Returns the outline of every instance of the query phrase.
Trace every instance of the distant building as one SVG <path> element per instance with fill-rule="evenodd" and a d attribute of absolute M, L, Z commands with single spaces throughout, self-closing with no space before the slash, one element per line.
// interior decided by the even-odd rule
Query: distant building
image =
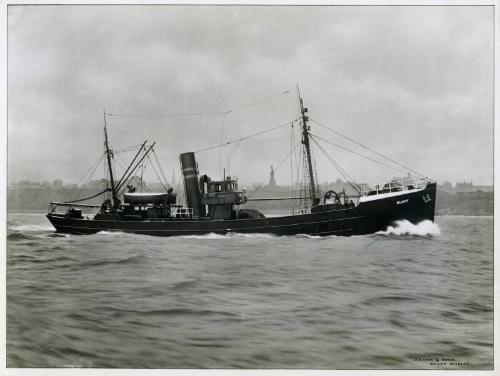
<path fill-rule="evenodd" d="M 457 182 L 456 185 L 455 189 L 455 193 L 467 193 L 479 191 L 490 192 L 494 191 L 493 190 L 493 186 L 491 185 L 486 185 L 482 186 L 478 185 L 474 185 L 472 181 L 471 182 L 467 182 L 463 181 L 462 183 Z"/>
<path fill-rule="evenodd" d="M 59 179 L 55 179 L 57 180 L 53 180 L 52 185 L 52 189 L 62 189 L 63 187 L 63 181 Z"/>
<path fill-rule="evenodd" d="M 32 182 L 27 180 L 23 180 L 16 183 L 17 182 L 15 182 L 11 184 L 13 188 L 38 188 L 40 187 L 40 183 L 38 182 Z"/>
<path fill-rule="evenodd" d="M 453 188 L 452 184 L 448 181 L 446 181 L 442 183 L 444 184 L 438 186 L 438 189 L 442 191 L 450 193 L 453 192 Z"/>
<path fill-rule="evenodd" d="M 106 183 L 106 179 L 102 178 L 103 179 L 93 180 L 84 185 L 83 187 L 88 188 L 101 188 L 107 185 Z"/>
<path fill-rule="evenodd" d="M 461 182 L 456 182 L 455 188 L 451 183 L 446 181 L 442 183 L 444 184 L 438 185 L 438 190 L 442 192 L 451 193 L 468 193 L 480 191 L 487 192 L 493 192 L 493 185 L 474 185 L 473 181 L 467 182 L 465 180 Z"/>
<path fill-rule="evenodd" d="M 463 183 L 456 182 L 456 192 L 468 192 L 476 190 L 476 189 L 473 184 L 471 180 L 471 182 L 466 182 L 464 179 Z"/>

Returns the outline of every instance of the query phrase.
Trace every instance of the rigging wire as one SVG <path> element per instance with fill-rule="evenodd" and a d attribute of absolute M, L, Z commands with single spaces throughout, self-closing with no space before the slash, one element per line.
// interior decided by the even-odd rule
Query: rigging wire
<path fill-rule="evenodd" d="M 311 134 L 308 134 L 312 137 L 316 139 L 321 140 L 329 144 L 337 147 L 357 155 L 373 162 L 395 170 L 404 173 L 406 173 L 406 171 L 386 164 L 359 153 L 347 148 L 329 141 L 325 139 L 315 135 Z"/>
<path fill-rule="evenodd" d="M 113 158 L 113 159 L 120 167 L 123 170 L 124 174 L 128 170 L 131 163 L 127 163 L 121 156 L 120 154 L 116 154 L 116 151 L 115 153 L 120 159 L 124 164 L 123 166 L 116 158 Z M 147 166 L 143 165 L 144 168 Z M 142 144 L 138 146 L 142 146 Z M 134 161 L 131 162 L 134 163 Z M 144 172 L 145 171 L 141 172 L 144 173 Z"/>
<path fill-rule="evenodd" d="M 346 136 L 335 130 L 314 120 L 315 119 L 311 119 L 309 120 L 320 126 L 338 135 L 367 150 L 403 168 L 408 171 L 410 171 L 417 175 L 429 180 L 431 180 L 431 179 L 420 173 L 394 160 L 382 154 L 377 152 L 358 142 L 347 136 Z"/>
<path fill-rule="evenodd" d="M 149 191 L 149 189 L 144 184 L 143 176 L 146 168 L 147 166 L 147 161 L 144 161 L 139 167 L 140 171 L 141 169 L 141 174 L 139 178 L 140 186 L 140 192 L 143 192 L 145 187 L 146 187 L 145 191 Z M 149 160 L 149 156 L 148 154 L 148 158 Z"/>
<path fill-rule="evenodd" d="M 199 112 L 197 113 L 107 113 L 106 116 L 117 117 L 191 117 L 212 116 L 219 116 L 224 114 L 227 112 Z"/>
<path fill-rule="evenodd" d="M 129 172 L 130 168 L 132 168 L 133 165 L 143 150 L 145 150 L 145 148 L 147 141 L 144 141 L 141 145 L 139 149 L 136 153 L 132 160 L 128 165 L 121 177 L 118 181 L 117 185 L 118 187 L 121 185 L 122 181 L 126 176 Z"/>
<path fill-rule="evenodd" d="M 126 167 L 127 163 L 123 158 L 122 158 L 120 154 L 119 154 L 113 150 L 113 160 L 115 163 L 116 164 L 125 171 L 126 169 L 127 168 L 123 166 L 125 165 Z M 114 154 L 115 155 L 121 160 L 121 162 L 114 158 Z M 121 164 L 122 162 L 123 164 L 123 165 Z M 110 145 L 111 147 L 111 144 Z"/>
<path fill-rule="evenodd" d="M 164 186 L 171 186 L 171 185 L 166 177 L 159 161 L 156 154 L 154 149 L 153 148 L 152 152 L 161 174 L 163 178 L 165 183 Z M 163 185 L 163 182 L 162 183 Z"/>
<path fill-rule="evenodd" d="M 107 163 L 103 163 L 103 188 L 106 192 L 108 188 Z M 106 151 L 105 147 L 103 147 L 104 151 L 104 155 L 106 156 Z M 105 199 L 108 198 L 105 194 Z"/>
<path fill-rule="evenodd" d="M 124 172 L 124 173 L 126 172 L 128 168 L 126 167 L 127 163 L 120 155 L 113 150 L 113 155 L 112 153 L 113 159 L 114 164 L 115 162 L 115 170 L 117 164 Z M 119 159 L 114 158 L 114 154 L 115 155 L 122 161 L 124 165 L 119 161 L 117 160 Z M 120 196 L 120 190 L 117 190 L 117 192 Z M 112 146 L 111 143 L 110 146 Z"/>
<path fill-rule="evenodd" d="M 141 170 L 140 173 L 140 177 L 136 174 L 132 175 L 130 174 L 124 183 L 121 184 L 117 191 L 119 195 L 123 194 L 128 185 L 134 185 L 133 180 L 135 179 L 137 180 L 136 185 L 141 185 L 141 193 L 144 187 L 146 187 L 146 191 L 150 191 L 147 186 L 144 186 L 143 181 L 143 177 L 144 171 L 147 166 L 146 163 L 141 163 L 136 167 L 135 171 Z M 149 160 L 149 155 L 148 158 Z"/>
<path fill-rule="evenodd" d="M 293 162 L 294 160 L 293 155 L 295 140 L 294 133 L 294 129 L 292 125 L 290 133 L 290 148 L 291 152 L 290 161 L 290 187 L 291 193 L 290 191 L 290 196 L 294 198 L 292 201 L 292 209 L 291 207 L 292 214 L 294 213 L 295 203 L 294 185 L 293 172 Z"/>
<path fill-rule="evenodd" d="M 95 163 L 92 164 L 92 165 L 85 173 L 69 192 L 63 197 L 63 201 L 73 194 L 76 189 L 78 188 L 78 184 L 80 184 L 84 179 L 87 175 L 89 176 L 88 177 L 86 181 L 80 188 L 74 198 L 78 198 L 80 194 L 81 194 L 84 187 L 83 187 L 92 177 L 97 169 L 103 161 L 104 157 L 104 154 L 102 154 Z M 91 170 L 92 172 L 88 175 Z"/>
<path fill-rule="evenodd" d="M 84 198 L 76 200 L 73 200 L 68 202 L 64 202 L 65 204 L 81 202 L 82 201 L 88 200 L 92 198 L 94 198 L 110 190 L 110 188 L 107 188 L 102 191 L 89 197 Z"/>
<path fill-rule="evenodd" d="M 290 150 L 284 158 L 274 167 L 274 171 L 276 172 L 283 164 L 292 154 L 293 150 Z M 263 188 L 263 185 L 267 179 L 267 175 L 266 174 L 266 178 L 263 179 L 261 183 L 260 182 L 252 193 L 254 193 L 258 191 L 259 189 Z M 300 142 L 296 144 L 294 149 L 299 145 L 300 145 Z"/>
<path fill-rule="evenodd" d="M 307 157 L 304 145 L 302 143 L 301 154 L 301 162 L 299 172 L 302 172 L 302 176 L 300 180 L 299 201 L 299 205 L 298 209 L 300 213 L 306 213 L 309 209 L 309 200 L 307 200 L 308 192 L 309 179 L 308 172 Z"/>
<path fill-rule="evenodd" d="M 243 141 L 244 140 L 240 140 L 227 154 L 226 158 L 226 162 L 228 173 L 229 176 L 230 174 L 230 165 L 231 159 L 230 159 L 234 151 L 240 146 Z"/>
<path fill-rule="evenodd" d="M 312 140 L 316 145 L 320 151 L 322 151 L 325 156 L 330 163 L 335 167 L 347 182 L 358 194 L 361 192 L 361 188 L 354 181 L 349 175 L 331 155 L 313 138 Z"/>
<path fill-rule="evenodd" d="M 293 214 L 295 214 L 295 212 L 300 210 L 300 178 L 299 179 L 300 173 L 301 163 L 300 158 L 297 152 L 297 148 L 296 147 L 293 151 L 293 156 L 295 164 L 296 173 L 295 178 L 295 186 L 299 188 L 299 192 L 295 188 L 296 195 L 294 195 L 295 198 L 293 208 Z M 294 142 L 296 138 L 295 133 L 294 132 Z M 298 200 L 299 201 L 296 205 L 296 200 Z M 300 128 L 298 131 L 300 132 Z M 302 155 L 302 151 L 301 149 L 301 153 Z"/>
<path fill-rule="evenodd" d="M 166 191 L 168 191 L 168 188 L 164 183 L 161 178 L 152 161 L 151 160 L 149 154 L 147 157 L 150 162 L 151 162 L 151 166 L 157 177 L 165 190 Z"/>
<path fill-rule="evenodd" d="M 125 180 L 126 181 L 122 181 L 122 182 L 117 189 L 117 194 L 121 195 L 129 185 L 133 185 L 133 183 L 132 183 L 134 179 L 138 179 L 137 185 L 142 179 L 142 174 L 140 178 L 138 175 L 137 175 L 142 168 L 141 174 L 145 173 L 144 172 L 145 165 L 142 163 L 135 167 L 134 172 L 137 172 L 137 174 L 132 175 L 132 173 L 129 174 Z"/>
<path fill-rule="evenodd" d="M 120 180 L 119 183 L 116 188 L 116 191 L 119 192 L 122 187 L 123 187 L 124 183 L 128 182 L 129 178 L 141 164 L 144 159 L 149 153 L 152 149 L 154 147 L 155 143 L 153 143 L 144 153 L 140 159 L 133 168 L 129 171 L 127 176 L 123 176 Z M 132 161 L 132 163 L 130 166 L 134 163 Z M 128 168 L 127 171 L 129 170 Z"/>
<path fill-rule="evenodd" d="M 241 106 L 231 110 L 227 110 L 227 111 L 223 113 L 227 114 L 239 111 L 265 102 L 290 93 L 290 89 L 280 93 L 272 96 L 267 97 L 257 101 Z"/>
<path fill-rule="evenodd" d="M 298 120 L 299 119 L 295 119 L 290 122 L 288 122 L 269 129 L 262 131 L 246 136 L 238 138 L 234 140 L 228 141 L 225 143 L 220 144 L 215 146 L 209 147 L 195 151 L 195 153 L 198 153 L 222 147 L 232 144 L 236 142 L 240 142 L 246 139 L 260 135 L 279 129 L 289 125 L 292 124 Z"/>
<path fill-rule="evenodd" d="M 219 151 L 219 172 L 221 176 L 223 175 L 222 150 L 222 148 L 220 148 Z M 220 133 L 220 141 L 222 144 L 223 140 L 223 134 L 225 125 L 226 115 L 226 114 L 223 115 Z"/>
<path fill-rule="evenodd" d="M 189 117 L 212 116 L 220 116 L 225 115 L 239 111 L 247 108 L 252 107 L 276 98 L 286 94 L 290 93 L 290 90 L 287 90 L 280 93 L 246 104 L 235 108 L 222 111 L 210 112 L 179 113 L 114 113 L 106 113 L 107 116 L 122 117 Z"/>
<path fill-rule="evenodd" d="M 346 170 L 342 168 L 340 164 L 314 139 L 311 140 L 315 143 L 315 144 L 323 153 L 326 156 L 330 163 L 334 165 L 334 166 L 339 172 L 342 176 L 344 178 L 349 182 L 354 180 L 347 172 Z"/>
<path fill-rule="evenodd" d="M 130 151 L 135 150 L 142 146 L 144 144 L 138 144 L 140 145 L 136 145 L 125 148 L 124 149 L 116 150 L 113 152 L 116 153 L 126 152 Z"/>

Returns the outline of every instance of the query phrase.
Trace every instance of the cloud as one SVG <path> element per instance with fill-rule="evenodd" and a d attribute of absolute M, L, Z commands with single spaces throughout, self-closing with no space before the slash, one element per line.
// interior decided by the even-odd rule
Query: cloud
<path fill-rule="evenodd" d="M 9 180 L 62 178 L 75 182 L 88 167 L 102 151 L 103 107 L 109 112 L 165 113 L 225 111 L 291 89 L 299 82 L 312 118 L 334 127 L 365 144 L 440 180 L 474 180 L 480 183 L 492 183 L 493 75 L 493 11 L 490 7 L 315 7 L 173 6 L 8 6 L 8 92 Z M 297 117 L 296 96 L 292 93 L 223 117 L 188 118 L 110 118 L 110 134 L 116 147 L 124 147 L 150 139 L 159 141 L 158 155 L 168 168 L 177 167 L 177 153 L 195 150 L 286 122 Z M 231 171 L 241 166 L 246 182 L 258 181 L 290 149 L 290 129 L 284 129 L 241 144 L 232 154 Z M 356 156 L 348 158 L 334 148 L 330 149 L 356 179 L 370 181 L 395 173 L 386 169 L 364 168 Z M 211 174 L 218 174 L 230 148 L 224 148 L 222 152 L 207 153 L 200 162 Z M 325 179 L 336 179 L 336 172 L 317 154 L 318 167 Z M 278 177 L 284 185 L 289 181 L 280 170 Z M 313 133 L 328 135 L 312 124 Z"/>

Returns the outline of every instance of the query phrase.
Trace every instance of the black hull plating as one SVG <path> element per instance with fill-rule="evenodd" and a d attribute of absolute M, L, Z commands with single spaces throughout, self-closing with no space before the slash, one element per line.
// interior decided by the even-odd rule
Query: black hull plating
<path fill-rule="evenodd" d="M 383 230 L 396 221 L 404 219 L 416 224 L 424 220 L 434 220 L 434 214 L 436 194 L 436 183 L 431 183 L 423 190 L 413 191 L 393 197 L 379 198 L 375 200 L 361 203 L 355 207 L 344 209 L 289 216 L 233 220 L 152 220 L 136 221 L 114 220 L 77 219 L 58 214 L 47 214 L 47 217 L 58 232 L 81 234 L 89 234 L 101 231 L 116 231 L 140 234 L 160 236 L 199 235 L 211 233 L 224 234 L 233 232 L 238 233 L 266 233 L 278 235 L 293 235 L 297 234 L 320 235 L 341 235 L 346 236 L 368 234 Z"/>

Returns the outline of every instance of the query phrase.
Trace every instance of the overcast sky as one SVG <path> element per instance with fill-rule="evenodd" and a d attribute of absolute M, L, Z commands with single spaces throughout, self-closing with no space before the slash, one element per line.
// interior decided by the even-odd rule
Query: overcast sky
<path fill-rule="evenodd" d="M 103 150 L 103 109 L 110 113 L 191 113 L 228 111 L 270 97 L 267 101 L 228 114 L 196 117 L 108 117 L 108 128 L 113 148 L 120 149 L 148 140 L 157 142 L 156 152 L 169 179 L 174 169 L 179 177 L 178 153 L 197 150 L 289 122 L 298 117 L 295 87 L 297 82 L 311 118 L 439 181 L 473 180 L 477 184 L 493 184 L 493 7 L 384 7 L 140 6 L 8 6 L 8 181 L 61 179 L 75 183 L 100 156 Z M 276 166 L 288 153 L 293 141 L 289 126 L 232 146 L 197 154 L 200 171 L 219 178 L 221 164 L 245 184 L 266 181 L 271 163 Z M 322 145 L 355 180 L 378 183 L 401 173 L 373 163 L 329 144 Z M 334 180 L 341 176 L 315 147 L 319 182 Z M 311 122 L 311 133 L 362 153 L 368 153 Z M 290 162 L 286 160 L 276 173 L 278 184 L 290 184 Z M 102 177 L 102 167 L 93 178 Z M 125 161 L 134 155 L 122 154 Z"/>

